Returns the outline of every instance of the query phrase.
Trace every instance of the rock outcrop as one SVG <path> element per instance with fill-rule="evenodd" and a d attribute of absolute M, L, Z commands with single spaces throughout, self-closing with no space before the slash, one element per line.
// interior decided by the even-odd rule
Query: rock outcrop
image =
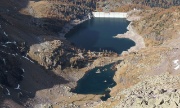
<path fill-rule="evenodd" d="M 53 57 L 55 57 L 55 55 L 61 55 L 61 52 L 60 52 L 57 54 L 56 54 L 57 52 L 55 51 L 62 48 L 60 48 L 61 46 L 62 45 L 60 40 L 55 40 L 51 42 L 49 41 L 44 42 L 44 43 L 32 45 L 30 48 L 30 50 L 28 54 L 32 59 L 36 61 L 47 69 L 51 68 L 51 66 L 56 66 L 58 61 L 59 61 L 59 58 L 56 59 L 58 60 L 54 60 Z"/>
<path fill-rule="evenodd" d="M 59 66 L 59 69 L 71 67 L 71 62 L 75 63 L 76 60 L 78 64 L 74 65 L 81 67 L 85 66 L 88 59 L 82 60 L 82 55 L 75 46 L 59 37 L 59 33 L 65 24 L 69 23 L 72 19 L 82 20 L 85 15 L 93 9 L 87 5 L 93 6 L 93 1 L 76 1 L 77 5 L 73 4 L 73 0 L 65 1 L 63 3 L 60 1 L 53 1 L 51 2 L 42 0 L 38 1 L 30 0 L 25 0 L 18 2 L 10 0 L 0 1 L 0 95 L 1 93 L 0 102 L 0 107 L 14 107 L 18 108 L 29 107 L 33 107 L 34 102 L 30 100 L 35 98 L 36 91 L 49 88 L 59 84 L 63 84 L 69 82 L 59 75 L 55 75 L 52 71 L 48 71 L 54 68 Z M 38 49 L 31 49 L 30 46 L 34 48 L 39 48 L 42 52 L 38 53 Z M 42 68 L 39 64 L 41 63 L 46 68 Z M 27 55 L 27 52 L 30 52 L 31 57 Z M 65 78 L 69 77 L 64 73 L 63 73 Z M 72 61 L 71 57 L 76 58 Z M 38 101 L 44 101 L 39 99 L 38 97 Z M 29 100 L 27 99 L 32 98 Z"/>
<path fill-rule="evenodd" d="M 180 4 L 180 2 L 177 0 L 158 0 L 154 1 L 148 0 L 99 0 L 96 7 L 98 11 L 110 12 L 114 11 L 123 12 L 121 11 L 126 12 L 127 12 L 134 9 L 149 9 L 151 7 L 155 7 L 168 8 L 174 6 L 179 6 Z"/>
<path fill-rule="evenodd" d="M 155 107 L 163 107 L 161 108 L 170 107 L 175 108 L 179 106 L 180 104 L 180 93 L 178 85 L 180 81 L 179 76 L 173 76 L 166 73 L 166 74 L 159 75 L 155 76 L 150 76 L 152 77 L 144 76 L 149 79 L 140 82 L 132 87 L 129 88 L 122 91 L 121 93 L 117 94 L 115 98 L 119 97 L 123 97 L 123 98 L 119 103 L 118 105 L 113 108 L 124 108 L 133 107 L 142 108 L 146 107 L 150 108 Z"/>
<path fill-rule="evenodd" d="M 180 58 L 179 29 L 179 7 L 172 7 L 169 9 L 151 9 L 143 6 L 137 7 L 138 13 L 132 13 L 141 16 L 139 20 L 132 23 L 133 28 L 144 38 L 146 46 L 144 49 L 137 49 L 140 51 L 122 55 L 119 57 L 116 53 L 110 52 L 93 52 L 80 49 L 63 39 L 58 35 L 62 32 L 64 33 L 69 30 L 63 30 L 63 26 L 73 21 L 81 21 L 85 15 L 95 8 L 96 0 L 61 0 L 22 0 L 18 2 L 11 0 L 1 0 L 0 3 L 0 96 L 0 107 L 14 107 L 18 108 L 29 107 L 80 107 L 96 107 L 97 104 L 102 108 L 108 107 L 110 105 L 113 107 L 165 107 L 163 106 L 175 107 L 179 106 L 179 74 L 180 66 L 179 62 Z M 88 70 L 92 68 L 117 61 L 118 60 L 122 60 L 122 62 L 116 66 L 117 70 L 114 80 L 118 83 L 111 91 L 111 97 L 106 102 L 102 102 L 99 95 L 81 95 L 70 93 L 70 87 L 74 87 L 78 79 Z M 120 2 L 111 6 L 112 0 L 111 0 L 110 4 L 102 3 L 104 9 L 112 9 L 117 5 L 126 10 L 120 3 L 126 4 L 135 2 L 135 0 L 125 1 Z M 128 9 L 132 9 L 138 5 L 127 5 Z M 176 3 L 180 4 L 175 0 L 172 4 Z M 66 28 L 70 28 L 73 26 L 66 26 Z M 55 71 L 61 73 L 61 74 L 54 73 Z M 150 9 L 148 10 L 142 10 L 139 9 Z M 159 3 L 155 2 L 156 6 Z"/>
<path fill-rule="evenodd" d="M 120 64 L 116 66 L 117 70 L 114 79 L 117 84 L 113 89 L 112 87 L 111 95 L 112 97 L 106 102 L 101 103 L 96 107 L 108 107 L 109 104 L 111 107 L 120 108 L 124 108 L 133 107 L 137 108 L 148 107 L 160 107 L 164 108 L 169 107 L 178 107 L 180 102 L 179 101 L 179 91 L 180 89 L 178 84 L 180 80 L 179 77 L 180 68 L 179 61 L 179 57 L 180 53 L 178 41 L 179 41 L 179 31 L 178 33 L 179 25 L 176 23 L 179 22 L 179 14 L 176 13 L 178 12 L 171 9 L 178 10 L 180 7 L 171 7 L 173 8 L 159 10 L 159 9 L 146 10 L 146 13 L 142 11 L 135 13 L 131 13 L 136 16 L 141 15 L 137 21 L 132 22 L 132 25 L 137 31 L 140 30 L 139 35 L 140 33 L 142 37 L 145 41 L 146 47 L 147 48 L 141 49 L 137 52 L 133 52 L 126 54 L 124 60 Z M 156 31 L 161 32 L 152 36 L 154 38 L 149 38 L 143 35 L 143 33 L 147 35 Z M 161 22 L 168 17 L 168 20 L 163 23 L 162 27 L 158 27 Z M 156 16 L 152 18 L 148 16 Z M 172 19 L 176 19 L 175 23 Z M 156 13 L 160 11 L 163 13 Z M 149 34 L 145 32 L 148 30 Z M 148 22 L 142 22 L 146 20 Z M 149 26 L 143 26 L 147 24 Z M 164 31 L 158 30 L 163 29 Z M 157 17 L 160 15 L 162 17 Z M 164 34 L 163 36 L 160 34 Z M 164 38 L 162 39 L 158 37 Z"/>
<path fill-rule="evenodd" d="M 179 11 L 180 11 L 180 7 L 172 7 L 168 9 L 160 9 L 146 10 L 139 12 L 141 13 L 137 13 L 139 16 L 143 16 L 142 17 L 140 20 L 136 21 L 132 24 L 137 32 L 141 35 L 142 35 L 145 41 L 146 46 L 158 46 L 162 44 L 167 44 L 167 41 L 171 41 L 170 40 L 178 37 L 179 35 L 179 31 L 178 31 L 180 28 L 180 24 L 179 26 L 180 20 L 179 21 L 180 16 Z"/>

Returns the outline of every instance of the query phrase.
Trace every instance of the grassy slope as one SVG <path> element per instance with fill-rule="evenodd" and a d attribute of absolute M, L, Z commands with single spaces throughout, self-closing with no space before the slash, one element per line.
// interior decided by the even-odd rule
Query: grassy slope
<path fill-rule="evenodd" d="M 145 40 L 146 46 L 155 46 L 160 45 L 169 40 L 177 37 L 179 33 L 180 25 L 179 26 L 180 20 L 180 13 L 179 15 L 180 7 L 179 6 L 175 7 L 172 7 L 168 9 L 164 9 L 156 8 L 152 10 L 146 10 L 140 13 L 137 14 L 143 17 L 143 18 L 138 21 L 134 22 L 133 25 L 138 32 L 138 33 L 142 35 Z"/>

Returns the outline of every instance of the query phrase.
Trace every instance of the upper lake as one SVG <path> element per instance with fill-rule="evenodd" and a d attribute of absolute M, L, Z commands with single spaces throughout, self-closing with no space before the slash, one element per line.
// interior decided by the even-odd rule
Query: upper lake
<path fill-rule="evenodd" d="M 113 36 L 115 36 L 118 34 L 122 34 L 126 32 L 127 30 L 127 26 L 128 26 L 130 22 L 123 18 L 91 18 L 93 19 L 84 22 L 74 27 L 70 32 L 66 34 L 66 38 L 70 41 L 76 45 L 81 48 L 85 48 L 87 50 L 95 51 L 106 50 L 110 51 L 110 50 L 120 54 L 122 51 L 126 51 L 127 50 L 131 47 L 135 45 L 134 41 L 124 38 L 113 38 Z"/>

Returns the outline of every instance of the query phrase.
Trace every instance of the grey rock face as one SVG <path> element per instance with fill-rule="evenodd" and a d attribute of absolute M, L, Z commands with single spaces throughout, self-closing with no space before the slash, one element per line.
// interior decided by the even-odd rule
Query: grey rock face
<path fill-rule="evenodd" d="M 177 108 L 180 104 L 180 90 L 175 88 L 177 86 L 173 86 L 176 85 L 180 82 L 180 80 L 178 76 L 173 76 L 165 74 L 162 75 L 160 75 L 152 77 L 144 81 L 140 82 L 134 86 L 124 90 L 118 94 L 117 95 L 117 96 L 115 97 L 124 95 L 125 97 L 124 99 L 120 100 L 119 104 L 116 106 L 114 107 L 117 108 L 152 108 L 156 107 L 165 108 Z"/>

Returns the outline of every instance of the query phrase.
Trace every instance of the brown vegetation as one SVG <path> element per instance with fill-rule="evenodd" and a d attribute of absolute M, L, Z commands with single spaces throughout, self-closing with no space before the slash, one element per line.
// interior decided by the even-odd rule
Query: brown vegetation
<path fill-rule="evenodd" d="M 180 17 L 179 10 L 180 12 L 180 8 L 179 6 L 177 7 L 172 7 L 169 9 L 154 8 L 153 10 L 146 10 L 139 13 L 137 14 L 139 15 L 143 17 L 143 18 L 133 23 L 133 25 L 137 31 L 138 33 L 142 35 L 145 41 L 147 47 L 148 46 L 156 46 L 164 43 L 164 42 L 173 38 L 176 38 L 178 35 L 180 27 L 179 22 L 180 24 Z"/>
<path fill-rule="evenodd" d="M 97 3 L 96 10 L 99 11 L 105 11 L 107 12 L 112 11 L 125 12 L 135 9 L 133 8 L 140 9 L 147 9 L 151 7 L 155 7 L 168 8 L 174 6 L 178 6 L 180 5 L 180 1 L 178 0 L 99 0 Z"/>

